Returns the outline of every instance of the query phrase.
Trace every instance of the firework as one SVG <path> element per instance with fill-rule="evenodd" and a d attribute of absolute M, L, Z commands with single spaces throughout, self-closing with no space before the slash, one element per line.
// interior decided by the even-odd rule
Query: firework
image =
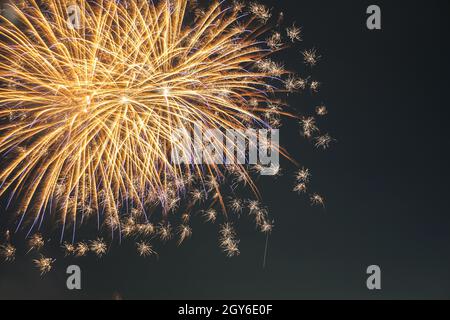
<path fill-rule="evenodd" d="M 302 126 L 303 134 L 305 137 L 310 138 L 315 132 L 319 131 L 318 127 L 317 127 L 315 118 L 313 117 L 306 117 L 300 121 L 300 125 Z"/>
<path fill-rule="evenodd" d="M 215 209 L 211 208 L 205 211 L 204 211 L 203 215 L 205 219 L 206 222 L 209 222 L 214 223 L 216 221 L 217 217 L 217 211 Z"/>
<path fill-rule="evenodd" d="M 320 206 L 324 207 L 325 205 L 325 200 L 321 195 L 317 194 L 313 194 L 311 197 L 311 204 L 313 205 Z"/>
<path fill-rule="evenodd" d="M 11 262 L 15 260 L 16 250 L 16 248 L 10 244 L 6 244 L 8 245 L 1 245 L 0 248 L 0 256 L 2 256 L 6 262 Z"/>
<path fill-rule="evenodd" d="M 145 242 L 141 242 L 137 243 L 137 250 L 139 255 L 143 257 L 147 257 L 149 256 L 156 255 L 157 257 L 157 253 L 153 250 L 153 248 L 149 243 Z"/>
<path fill-rule="evenodd" d="M 239 215 L 240 214 L 241 214 L 244 208 L 244 204 L 242 200 L 240 199 L 232 199 L 230 202 L 230 209 L 235 213 Z"/>
<path fill-rule="evenodd" d="M 317 136 L 315 146 L 318 148 L 327 149 L 329 148 L 331 143 L 333 142 L 333 138 L 328 134 Z"/>
<path fill-rule="evenodd" d="M 62 246 L 62 248 L 64 251 L 66 257 L 72 255 L 76 252 L 76 247 L 72 244 L 68 243 L 64 243 Z"/>
<path fill-rule="evenodd" d="M 317 93 L 319 91 L 320 85 L 321 85 L 319 81 L 311 81 L 310 86 L 310 88 L 313 93 Z"/>
<path fill-rule="evenodd" d="M 172 237 L 172 235 L 173 237 L 171 224 L 167 222 L 168 223 L 162 223 L 159 225 L 159 229 L 158 234 L 161 240 L 165 242 L 169 241 Z"/>
<path fill-rule="evenodd" d="M 300 193 L 298 194 L 303 194 L 307 192 L 307 187 L 306 183 L 301 182 L 301 183 L 296 184 L 293 190 L 295 192 Z"/>
<path fill-rule="evenodd" d="M 255 197 L 260 198 L 249 168 L 242 165 L 227 166 L 212 164 L 179 166 L 171 161 L 172 150 L 183 149 L 182 142 L 173 138 L 180 130 L 190 132 L 199 124 L 202 131 L 212 128 L 227 130 L 268 129 L 280 127 L 285 116 L 297 119 L 301 118 L 284 111 L 285 104 L 277 97 L 277 93 L 292 93 L 309 88 L 316 93 L 321 83 L 296 76 L 285 69 L 283 63 L 271 59 L 269 54 L 285 48 L 284 36 L 293 42 L 301 41 L 301 29 L 293 25 L 285 29 L 287 34 L 272 30 L 266 25 L 272 18 L 272 10 L 255 2 L 246 5 L 240 1 L 211 3 L 208 7 L 199 7 L 197 1 L 177 0 L 162 0 L 155 2 L 144 0 L 109 1 L 67 0 L 24 0 L 10 7 L 24 30 L 2 16 L 0 27 L 0 153 L 5 160 L 0 171 L 0 197 L 8 197 L 8 204 L 15 207 L 17 229 L 24 228 L 34 236 L 29 239 L 30 250 L 40 250 L 47 241 L 35 230 L 52 221 L 46 216 L 56 217 L 63 249 L 66 255 L 84 258 L 90 251 L 100 257 L 107 253 L 107 244 L 103 239 L 76 241 L 76 230 L 86 223 L 97 224 L 99 232 L 130 239 L 157 237 L 164 242 L 170 241 L 177 232 L 180 243 L 192 236 L 192 230 L 188 225 L 194 207 L 211 199 L 210 209 L 202 210 L 205 221 L 221 223 L 220 245 L 229 257 L 239 254 L 238 239 L 227 214 L 227 205 L 239 216 L 246 204 L 262 232 L 270 233 L 274 224 L 258 200 L 246 202 L 237 199 L 227 204 L 222 193 L 226 177 L 232 176 L 234 189 L 237 184 L 250 187 Z M 301 122 L 305 136 L 309 137 L 318 131 L 314 118 L 303 118 Z M 77 26 L 70 25 L 67 8 L 73 5 L 80 7 Z M 304 62 L 312 67 L 320 58 L 315 50 L 303 51 Z M 0 254 L 8 261 L 14 260 L 15 248 L 8 244 L 0 247 Z M 35 261 L 41 272 L 51 271 L 53 260 L 44 257 Z M 143 256 L 156 254 L 146 241 L 138 242 L 138 253 Z M 318 136 L 316 146 L 326 148 L 330 142 Z M 282 168 L 274 166 L 269 169 L 274 176 L 280 174 Z M 183 215 L 176 217 L 178 226 L 171 227 L 179 208 Z M 273 147 L 290 159 L 280 146 Z M 263 167 L 256 165 L 255 169 L 260 174 Z M 67 234 L 74 238 L 65 243 Z"/>
<path fill-rule="evenodd" d="M 77 244 L 75 248 L 75 253 L 76 257 L 82 257 L 86 256 L 86 255 L 89 251 L 90 250 L 89 245 L 84 242 L 81 242 Z"/>
<path fill-rule="evenodd" d="M 266 40 L 267 44 L 271 50 L 279 50 L 283 45 L 281 34 L 277 32 L 275 32 Z"/>
<path fill-rule="evenodd" d="M 39 270 L 41 274 L 42 275 L 43 275 L 51 271 L 55 260 L 51 258 L 47 258 L 43 256 L 40 257 L 40 258 L 33 261 L 35 264 L 35 265 Z"/>
<path fill-rule="evenodd" d="M 298 41 L 302 41 L 302 32 L 301 28 L 295 26 L 295 23 L 293 26 L 286 29 L 286 31 L 287 35 L 292 42 Z"/>
<path fill-rule="evenodd" d="M 267 23 L 267 22 L 271 17 L 272 15 L 269 9 L 265 6 L 261 4 L 254 2 L 250 4 L 250 12 L 256 16 L 262 23 Z"/>
<path fill-rule="evenodd" d="M 29 250 L 30 251 L 34 250 L 39 251 L 45 245 L 45 241 L 41 234 L 36 234 L 32 236 L 28 242 Z"/>
<path fill-rule="evenodd" d="M 314 48 L 310 50 L 306 50 L 302 52 L 304 60 L 304 61 L 307 65 L 311 66 L 315 66 L 317 64 L 321 57 Z"/>
<path fill-rule="evenodd" d="M 307 169 L 303 168 L 297 172 L 296 179 L 299 182 L 308 183 L 310 181 L 311 175 L 309 169 Z"/>
<path fill-rule="evenodd" d="M 266 220 L 260 225 L 260 229 L 262 233 L 269 234 L 273 231 L 274 225 L 273 221 L 271 222 Z"/>
<path fill-rule="evenodd" d="M 136 226 L 136 229 L 139 234 L 143 236 L 150 236 L 156 233 L 156 227 L 151 223 L 143 223 L 145 224 L 140 224 Z"/>
<path fill-rule="evenodd" d="M 307 85 L 307 81 L 304 79 L 298 77 L 292 76 L 291 76 L 286 80 L 285 85 L 285 87 L 287 91 L 291 92 L 295 92 L 301 89 L 303 90 L 305 89 Z"/>
<path fill-rule="evenodd" d="M 236 237 L 236 235 L 235 231 L 233 227 L 230 223 L 225 223 L 227 224 L 222 225 L 220 232 L 220 245 L 229 258 L 230 257 L 231 257 L 239 255 L 240 253 L 238 246 L 239 242 Z"/>
<path fill-rule="evenodd" d="M 321 106 L 317 106 L 316 109 L 316 114 L 319 116 L 326 116 L 328 114 L 328 110 L 326 106 L 322 105 Z"/>
<path fill-rule="evenodd" d="M 100 258 L 107 253 L 107 246 L 105 242 L 101 239 L 98 239 L 94 241 L 91 241 L 90 246 L 90 250 L 94 253 Z"/>
<path fill-rule="evenodd" d="M 179 239 L 178 243 L 179 245 L 184 242 L 184 241 L 192 236 L 192 230 L 189 226 L 185 225 L 181 225 L 179 228 Z"/>

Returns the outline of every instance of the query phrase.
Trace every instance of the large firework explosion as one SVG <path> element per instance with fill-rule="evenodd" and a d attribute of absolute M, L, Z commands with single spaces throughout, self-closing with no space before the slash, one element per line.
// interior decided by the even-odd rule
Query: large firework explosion
<path fill-rule="evenodd" d="M 13 261 L 16 251 L 11 240 L 12 234 L 21 231 L 26 233 L 29 249 L 39 252 L 47 240 L 41 234 L 44 227 L 49 225 L 59 230 L 57 236 L 66 254 L 81 257 L 91 252 L 103 257 L 113 239 L 132 238 L 141 256 L 156 255 L 150 240 L 158 239 L 164 242 L 174 239 L 180 244 L 192 235 L 190 224 L 193 215 L 198 213 L 206 222 L 220 224 L 219 237 L 220 246 L 229 257 L 239 254 L 237 235 L 233 225 L 241 213 L 250 213 L 261 233 L 270 234 L 274 222 L 260 201 L 257 187 L 252 179 L 252 171 L 260 170 L 260 166 L 206 164 L 174 165 L 169 157 L 178 142 L 173 139 L 175 130 L 182 128 L 188 131 L 200 123 L 202 131 L 211 128 L 242 130 L 279 128 L 283 117 L 299 120 L 305 137 L 314 141 L 317 147 L 327 148 L 332 139 L 320 134 L 314 117 L 301 117 L 285 111 L 287 105 L 279 94 L 305 90 L 318 91 L 319 83 L 285 70 L 282 64 L 268 58 L 274 53 L 302 40 L 301 28 L 292 25 L 276 32 L 270 25 L 276 19 L 271 10 L 260 4 L 239 2 L 213 2 L 204 7 L 195 1 L 179 0 L 132 0 L 126 1 L 104 0 L 23 0 L 11 6 L 17 22 L 3 18 L 0 27 L 0 152 L 3 159 L 0 174 L 0 192 L 9 212 L 16 212 L 0 250 L 6 261 Z M 306 193 L 310 175 L 306 168 L 298 172 L 294 192 Z M 96 227 L 99 238 L 91 241 L 79 239 L 77 231 L 84 225 Z M 223 188 L 235 189 L 237 184 L 246 185 L 254 195 L 252 200 L 239 198 Z M 306 50 L 298 57 L 312 67 L 320 58 L 315 50 Z M 43 256 L 34 263 L 44 273 L 50 271 L 53 260 Z M 325 200 L 317 193 L 310 196 L 312 204 L 323 205 Z M 69 7 L 78 8 L 76 26 L 72 25 Z M 316 109 L 318 117 L 326 115 L 327 108 L 322 105 Z"/>

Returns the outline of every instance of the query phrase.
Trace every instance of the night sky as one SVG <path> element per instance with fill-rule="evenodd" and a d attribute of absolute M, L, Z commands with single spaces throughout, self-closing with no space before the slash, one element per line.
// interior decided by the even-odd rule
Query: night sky
<path fill-rule="evenodd" d="M 304 30 L 304 43 L 282 54 L 286 66 L 295 69 L 303 69 L 300 49 L 315 47 L 322 56 L 320 64 L 312 70 L 312 75 L 323 83 L 320 94 L 290 95 L 289 104 L 299 112 L 311 113 L 315 105 L 326 103 L 330 113 L 320 125 L 337 140 L 328 151 L 318 151 L 300 137 L 297 123 L 281 128 L 281 142 L 301 164 L 311 169 L 313 176 L 312 188 L 326 197 L 326 209 L 312 208 L 307 198 L 291 193 L 295 167 L 287 162 L 283 163 L 285 175 L 276 179 L 261 177 L 259 183 L 264 200 L 275 220 L 275 228 L 269 239 L 267 265 L 263 268 L 265 236 L 255 231 L 252 222 L 243 220 L 238 227 L 241 255 L 230 260 L 221 252 L 217 242 L 217 227 L 195 223 L 193 238 L 179 248 L 173 242 L 159 250 L 159 259 L 140 259 L 131 244 L 116 247 L 103 259 L 87 258 L 79 260 L 58 259 L 56 269 L 42 278 L 32 265 L 30 256 L 19 256 L 14 264 L 0 264 L 0 299 L 110 299 L 116 297 L 127 299 L 413 299 L 450 298 L 450 229 L 447 137 L 449 66 L 449 2 L 441 0 L 416 1 L 314 0 L 291 0 L 287 1 L 264 1 L 277 12 L 283 11 L 286 23 L 296 21 Z M 65 268 L 72 263 L 82 267 L 82 291 L 73 292 L 67 291 Z M 366 8 L 372 4 L 380 5 L 382 12 L 382 31 L 369 31 L 366 27 Z M 382 291 L 369 291 L 366 286 L 367 266 L 376 264 L 382 268 Z M 1 215 L 6 216 L 4 205 L 0 210 Z"/>

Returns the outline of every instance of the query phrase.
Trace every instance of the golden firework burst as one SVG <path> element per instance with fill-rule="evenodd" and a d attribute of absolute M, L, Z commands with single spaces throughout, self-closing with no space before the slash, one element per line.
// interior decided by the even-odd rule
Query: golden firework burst
<path fill-rule="evenodd" d="M 246 167 L 242 165 L 197 164 L 181 166 L 172 162 L 172 151 L 183 147 L 175 137 L 179 131 L 191 132 L 196 125 L 203 131 L 211 128 L 239 130 L 279 127 L 282 116 L 295 117 L 283 110 L 283 105 L 275 95 L 279 92 L 292 92 L 306 88 L 308 81 L 287 72 L 281 63 L 271 60 L 269 54 L 285 47 L 281 32 L 272 32 L 264 36 L 269 28 L 265 25 L 272 17 L 271 10 L 260 4 L 212 2 L 206 7 L 199 7 L 197 1 L 179 0 L 161 0 L 156 3 L 145 0 L 116 1 L 112 0 L 23 0 L 10 7 L 18 23 L 1 16 L 0 36 L 0 152 L 4 159 L 0 173 L 0 196 L 8 196 L 8 206 L 16 206 L 18 224 L 36 232 L 43 223 L 48 212 L 57 219 L 62 241 L 68 228 L 74 231 L 89 219 L 95 220 L 99 228 L 107 228 L 120 236 L 133 237 L 157 236 L 164 242 L 178 234 L 180 243 L 191 236 L 192 230 L 187 224 L 194 206 L 210 199 L 214 204 L 204 214 L 206 221 L 215 222 L 220 210 L 225 214 L 220 235 L 220 244 L 230 257 L 239 254 L 235 230 L 227 220 L 226 205 L 221 192 L 221 183 L 228 173 L 236 182 L 249 186 L 258 198 L 258 191 Z M 85 256 L 90 250 L 100 257 L 106 253 L 108 245 L 101 239 L 76 243 L 74 235 L 71 243 L 64 243 L 63 247 L 67 255 Z M 249 202 L 250 210 L 262 232 L 270 233 L 274 225 L 258 201 Z M 180 208 L 182 202 L 186 202 L 180 227 L 173 229 L 168 215 Z M 305 118 L 302 123 L 307 137 L 317 132 L 314 118 Z M 301 29 L 294 26 L 286 29 L 288 38 L 293 42 L 301 40 Z M 304 51 L 305 63 L 315 65 L 320 58 L 315 51 Z M 46 241 L 39 235 L 30 239 L 29 247 L 38 251 Z M 53 259 L 42 258 L 35 263 L 44 272 L 50 271 Z M 142 240 L 137 247 L 141 255 L 153 254 L 150 244 Z M 1 246 L 2 256 L 11 261 L 15 253 L 14 247 Z M 231 201 L 233 211 L 240 214 L 244 208 L 244 201 Z M 317 142 L 317 147 L 327 147 L 331 139 L 321 137 Z M 310 85 L 312 91 L 318 91 L 319 83 L 313 80 Z M 150 222 L 156 208 L 164 213 Z M 273 146 L 286 156 L 280 146 Z M 282 172 L 276 167 L 274 173 Z"/>

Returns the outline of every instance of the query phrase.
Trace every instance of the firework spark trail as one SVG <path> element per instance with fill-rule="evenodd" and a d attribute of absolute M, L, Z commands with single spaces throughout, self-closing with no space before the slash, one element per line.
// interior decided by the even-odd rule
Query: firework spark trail
<path fill-rule="evenodd" d="M 272 17 L 271 10 L 254 2 L 248 6 L 238 1 L 230 5 L 214 2 L 204 9 L 186 0 L 161 0 L 157 4 L 144 0 L 115 1 L 101 0 L 95 3 L 87 0 L 24 0 L 11 7 L 22 28 L 2 16 L 0 27 L 0 126 L 0 152 L 7 161 L 0 172 L 0 196 L 9 195 L 8 205 L 17 205 L 19 227 L 26 223 L 29 233 L 42 226 L 46 212 L 57 218 L 63 242 L 66 229 L 72 228 L 72 242 L 75 242 L 75 229 L 95 215 L 98 227 L 106 227 L 125 236 L 137 234 L 157 235 L 165 242 L 173 236 L 171 224 L 164 217 L 153 226 L 149 221 L 152 211 L 159 207 L 166 217 L 180 206 L 181 201 L 192 194 L 186 216 L 195 204 L 204 201 L 210 194 L 227 218 L 225 202 L 220 191 L 220 184 L 229 168 L 213 164 L 184 166 L 171 163 L 171 150 L 181 148 L 181 142 L 173 138 L 180 129 L 190 132 L 195 125 L 201 125 L 201 130 L 212 128 L 240 130 L 277 127 L 282 116 L 296 117 L 284 111 L 274 93 L 306 89 L 307 81 L 293 76 L 278 63 L 267 58 L 271 53 L 284 47 L 281 34 L 274 32 L 264 42 L 260 38 L 268 28 L 265 24 Z M 90 243 L 64 244 L 66 254 L 85 255 L 91 250 L 99 256 L 106 252 L 106 243 L 99 240 Z M 221 245 L 230 257 L 239 253 L 234 230 L 226 222 L 222 230 Z M 239 183 L 249 186 L 258 198 L 258 191 L 245 166 L 235 164 L 231 173 Z M 74 4 L 80 7 L 80 29 L 69 27 L 67 7 Z M 258 225 L 267 235 L 271 227 L 265 213 L 259 212 Z M 192 231 L 185 221 L 177 231 L 181 242 L 191 236 Z M 293 26 L 286 31 L 291 42 L 301 41 L 301 29 Z M 314 50 L 304 52 L 305 61 L 311 66 L 320 58 Z M 140 241 L 139 252 L 145 256 L 153 252 L 149 244 Z M 331 140 L 323 137 L 315 142 L 318 147 L 326 148 Z M 44 239 L 33 238 L 29 248 L 40 248 Z M 208 221 L 214 222 L 218 215 L 211 209 L 206 211 Z M 241 213 L 243 204 L 234 202 L 234 211 Z M 51 269 L 51 260 L 43 259 L 45 270 Z M 132 221 L 123 222 L 124 212 L 134 217 Z M 317 91 L 319 82 L 310 82 L 311 90 Z M 315 132 L 315 124 L 310 122 L 308 134 Z M 281 147 L 275 146 L 283 155 L 287 156 Z M 145 225 L 136 223 L 138 219 L 144 220 Z"/>

